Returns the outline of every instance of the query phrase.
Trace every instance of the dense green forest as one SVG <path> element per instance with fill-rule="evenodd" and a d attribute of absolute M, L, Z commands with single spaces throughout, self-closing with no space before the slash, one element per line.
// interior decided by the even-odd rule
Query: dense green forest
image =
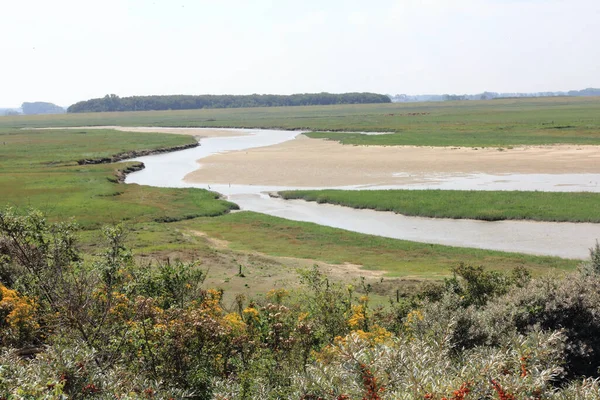
<path fill-rule="evenodd" d="M 341 94 L 321 93 L 306 93 L 304 94 L 282 95 L 261 94 L 245 95 L 197 95 L 142 96 L 122 97 L 113 94 L 100 98 L 79 102 L 70 106 L 67 111 L 71 113 L 86 112 L 131 111 L 199 109 L 208 108 L 230 108 L 319 105 L 348 104 L 391 103 L 389 96 L 373 93 L 345 93 Z"/>

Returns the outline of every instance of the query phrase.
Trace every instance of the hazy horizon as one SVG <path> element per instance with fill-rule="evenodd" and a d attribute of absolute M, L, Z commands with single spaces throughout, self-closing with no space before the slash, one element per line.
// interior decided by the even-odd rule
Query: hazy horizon
<path fill-rule="evenodd" d="M 524 92 L 499 92 L 487 90 L 477 93 L 377 93 L 389 96 L 394 103 L 394 97 L 402 95 L 406 95 L 408 97 L 424 97 L 431 96 L 431 97 L 448 95 L 463 95 L 472 96 L 487 93 L 496 93 L 506 95 L 514 94 L 559 93 L 566 93 L 570 91 L 558 91 Z M 0 105 L 0 110 L 20 109 L 22 104 L 12 106 L 4 106 Z M 83 101 L 92 100 L 93 98 L 83 99 L 71 104 L 64 105 L 53 103 L 66 109 L 70 106 L 78 102 Z M 173 94 L 165 93 L 157 96 L 183 95 L 178 93 Z M 274 93 L 253 93 L 253 94 L 279 95 Z M 417 100 L 426 102 L 433 101 L 439 101 L 437 100 Z M 211 93 L 201 93 L 200 95 L 214 95 Z M 236 96 L 239 94 L 229 93 L 225 94 L 226 95 L 231 95 Z M 32 102 L 47 102 L 43 100 L 35 100 Z M 102 98 L 108 95 L 113 95 L 111 94 L 107 94 L 104 96 L 100 96 L 96 98 Z M 136 95 L 129 96 L 118 96 L 121 97 L 125 97 L 138 96 Z M 193 96 L 196 94 L 182 94 L 185 95 L 189 95 Z M 304 94 L 302 93 L 289 93 L 292 94 Z M 577 91 L 584 89 L 573 89 Z M 593 89 L 600 90 L 599 88 L 592 88 Z M 312 92 L 316 94 L 321 92 Z M 331 93 L 334 94 L 342 94 L 340 93 Z M 589 88 L 583 88 L 586 89 L 591 89 Z M 491 98 L 486 99 L 490 100 Z"/>
<path fill-rule="evenodd" d="M 595 41 L 600 35 L 600 2 L 588 0 L 414 0 L 365 2 L 359 1 L 300 2 L 264 0 L 252 2 L 172 1 L 112 0 L 91 4 L 69 0 L 52 2 L 26 0 L 3 5 L 3 12 L 11 17 L 0 26 L 1 46 L 6 61 L 2 64 L 3 87 L 0 93 L 0 108 L 18 107 L 25 101 L 48 101 L 66 107 L 76 102 L 115 93 L 119 96 L 185 94 L 285 94 L 315 92 L 372 92 L 388 94 L 472 94 L 484 92 L 555 92 L 600 87 L 600 52 Z"/>

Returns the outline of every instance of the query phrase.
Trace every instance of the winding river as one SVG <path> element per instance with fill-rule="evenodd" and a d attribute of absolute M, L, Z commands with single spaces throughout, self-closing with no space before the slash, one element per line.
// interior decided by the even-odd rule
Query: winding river
<path fill-rule="evenodd" d="M 252 148 L 275 145 L 295 138 L 301 132 L 295 131 L 257 130 L 238 130 L 246 134 L 242 136 L 210 138 L 201 139 L 199 147 L 176 152 L 135 158 L 145 164 L 146 169 L 127 175 L 126 183 L 165 187 L 194 187 L 208 189 L 221 193 L 229 200 L 238 204 L 242 210 L 253 211 L 293 220 L 310 222 L 357 232 L 420 242 L 554 256 L 583 259 L 589 257 L 589 250 L 600 237 L 600 224 L 517 221 L 499 221 L 495 222 L 415 217 L 410 217 L 392 213 L 353 209 L 348 207 L 320 204 L 298 200 L 285 200 L 269 196 L 270 192 L 298 188 L 290 187 L 243 185 L 190 183 L 183 180 L 186 175 L 200 167 L 198 160 L 218 153 L 247 150 Z M 502 175 L 472 174 L 452 175 L 436 174 L 414 184 L 390 186 L 379 186 L 375 185 L 336 187 L 340 189 L 421 189 L 500 190 L 580 191 L 600 192 L 600 174 L 524 174 Z M 203 128 L 197 128 L 200 136 Z"/>

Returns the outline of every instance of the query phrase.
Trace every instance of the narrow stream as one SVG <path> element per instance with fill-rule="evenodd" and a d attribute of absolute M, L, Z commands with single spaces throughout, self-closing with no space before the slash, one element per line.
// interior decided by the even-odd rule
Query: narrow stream
<path fill-rule="evenodd" d="M 357 232 L 420 242 L 498 250 L 570 258 L 588 258 L 589 250 L 600 237 L 600 224 L 517 221 L 500 221 L 496 222 L 412 217 L 386 212 L 359 210 L 341 206 L 319 204 L 300 200 L 286 200 L 270 197 L 267 192 L 299 188 L 249 185 L 209 184 L 190 183 L 183 180 L 186 175 L 200 167 L 197 160 L 219 153 L 274 145 L 295 138 L 301 132 L 268 130 L 241 130 L 249 135 L 240 136 L 202 139 L 199 147 L 172 153 L 141 157 L 133 160 L 144 162 L 146 169 L 127 175 L 126 182 L 161 187 L 195 187 L 208 189 L 221 193 L 244 210 L 259 212 L 293 220 L 310 222 Z M 419 183 L 394 186 L 378 186 L 374 185 L 343 187 L 338 189 L 422 189 L 501 190 L 580 191 L 600 192 L 600 174 L 522 174 L 500 175 L 473 174 L 452 175 L 420 176 Z"/>

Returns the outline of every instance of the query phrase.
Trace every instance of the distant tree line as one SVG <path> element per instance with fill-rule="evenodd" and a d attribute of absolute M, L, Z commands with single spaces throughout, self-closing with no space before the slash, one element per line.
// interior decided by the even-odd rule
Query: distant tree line
<path fill-rule="evenodd" d="M 569 96 L 600 96 L 600 88 L 586 88 L 588 89 L 578 90 L 574 90 L 567 92 L 568 97 Z"/>
<path fill-rule="evenodd" d="M 27 115 L 44 114 L 56 114 L 65 113 L 65 109 L 55 104 L 47 102 L 24 102 L 21 107 L 23 111 L 23 114 Z"/>
<path fill-rule="evenodd" d="M 230 108 L 253 107 L 293 106 L 316 105 L 386 103 L 391 103 L 389 96 L 373 93 L 344 93 L 340 94 L 324 93 L 307 93 L 305 94 L 281 95 L 262 94 L 242 95 L 180 95 L 120 97 L 114 94 L 108 95 L 102 98 L 93 99 L 79 102 L 70 106 L 67 110 L 69 113 L 86 112 L 129 111 L 201 109 L 206 108 Z"/>
<path fill-rule="evenodd" d="M 435 101 L 473 100 L 488 100 L 502 98 L 519 98 L 542 97 L 548 97 L 567 96 L 571 97 L 594 96 L 600 96 L 600 89 L 594 88 L 588 88 L 581 90 L 573 90 L 566 92 L 544 92 L 522 93 L 510 93 L 486 92 L 475 94 L 464 94 L 460 95 L 454 94 L 446 94 L 438 95 L 434 94 L 414 95 L 413 96 L 405 94 L 390 95 L 392 102 L 412 102 Z"/>
<path fill-rule="evenodd" d="M 5 116 L 14 116 L 21 115 L 21 113 L 20 111 L 16 109 L 0 108 L 0 115 Z"/>

